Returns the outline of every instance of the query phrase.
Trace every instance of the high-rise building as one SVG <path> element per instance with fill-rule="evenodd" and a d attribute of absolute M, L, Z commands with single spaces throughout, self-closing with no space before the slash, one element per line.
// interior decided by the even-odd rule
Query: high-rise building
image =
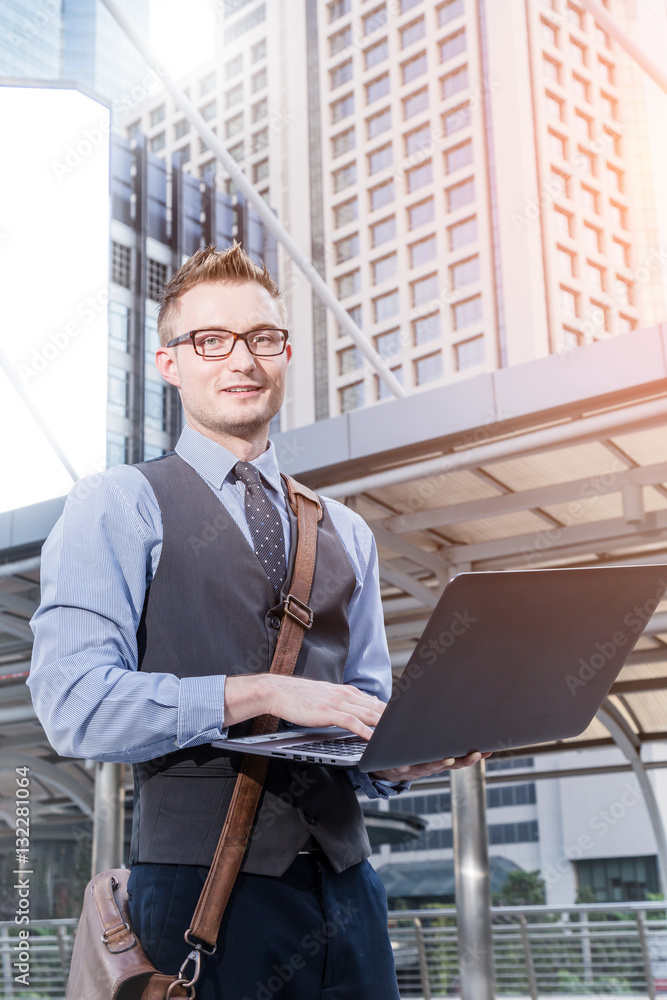
<path fill-rule="evenodd" d="M 339 0 L 293 4 L 228 1 L 221 9 L 217 56 L 182 82 L 203 115 L 266 198 L 409 392 L 579 346 L 661 320 L 665 314 L 664 254 L 667 205 L 660 177 L 667 163 L 667 143 L 658 122 L 665 96 L 575 0 L 506 0 L 501 4 L 463 0 Z M 389 391 L 286 262 L 283 270 L 298 313 L 298 401 L 288 399 L 283 427 L 381 401 Z M 152 151 L 167 156 L 174 152 L 195 177 L 217 168 L 211 155 L 168 97 L 149 99 L 126 119 L 128 127 L 147 131 Z M 650 0 L 608 0 L 609 11 L 649 52 L 665 51 L 667 18 Z"/>
<path fill-rule="evenodd" d="M 121 115 L 157 88 L 157 79 L 151 78 L 141 58 L 100 0 L 3 0 L 0 4 L 0 77 L 14 81 L 29 79 L 54 81 L 61 80 L 76 84 L 108 104 Z M 133 22 L 142 33 L 148 34 L 149 0 L 121 0 L 120 5 L 132 16 Z"/>

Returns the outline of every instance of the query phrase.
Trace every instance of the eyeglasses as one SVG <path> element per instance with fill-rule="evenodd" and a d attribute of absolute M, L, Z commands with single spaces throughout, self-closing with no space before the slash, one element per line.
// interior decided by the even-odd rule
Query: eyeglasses
<path fill-rule="evenodd" d="M 268 327 L 241 333 L 220 329 L 207 329 L 190 331 L 170 341 L 165 347 L 172 347 L 190 340 L 194 348 L 196 354 L 208 360 L 224 359 L 231 354 L 238 340 L 244 341 L 250 353 L 255 356 L 270 357 L 279 355 L 284 352 L 288 336 L 288 330 Z"/>

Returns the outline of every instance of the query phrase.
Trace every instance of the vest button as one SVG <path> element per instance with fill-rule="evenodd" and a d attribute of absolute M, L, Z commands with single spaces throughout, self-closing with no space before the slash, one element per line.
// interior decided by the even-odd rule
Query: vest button
<path fill-rule="evenodd" d="M 281 621 L 279 617 L 273 615 L 268 618 L 268 623 L 271 628 L 278 629 L 280 628 Z"/>
<path fill-rule="evenodd" d="M 316 825 L 317 821 L 316 817 L 309 810 L 305 810 L 303 815 L 306 822 L 312 825 Z"/>

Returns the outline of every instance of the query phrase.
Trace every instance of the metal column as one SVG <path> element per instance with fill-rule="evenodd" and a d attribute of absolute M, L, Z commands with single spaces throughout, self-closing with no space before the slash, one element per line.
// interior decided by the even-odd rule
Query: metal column
<path fill-rule="evenodd" d="M 123 866 L 124 816 L 124 779 L 125 767 L 124 763 L 106 762 L 97 762 L 95 770 L 95 782 L 92 855 L 92 874 Z"/>
<path fill-rule="evenodd" d="M 473 766 L 451 771 L 451 793 L 459 961 L 462 1000 L 495 1000 L 495 987 L 492 930 L 490 880 L 487 841 L 485 769 L 483 760 Z"/>

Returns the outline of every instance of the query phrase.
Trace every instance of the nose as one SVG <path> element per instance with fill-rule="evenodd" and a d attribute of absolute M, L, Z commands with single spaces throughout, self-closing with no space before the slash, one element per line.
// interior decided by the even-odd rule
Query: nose
<path fill-rule="evenodd" d="M 232 349 L 227 360 L 228 366 L 235 370 L 252 370 L 256 365 L 255 359 L 250 351 L 245 340 L 239 338 L 234 341 Z"/>

